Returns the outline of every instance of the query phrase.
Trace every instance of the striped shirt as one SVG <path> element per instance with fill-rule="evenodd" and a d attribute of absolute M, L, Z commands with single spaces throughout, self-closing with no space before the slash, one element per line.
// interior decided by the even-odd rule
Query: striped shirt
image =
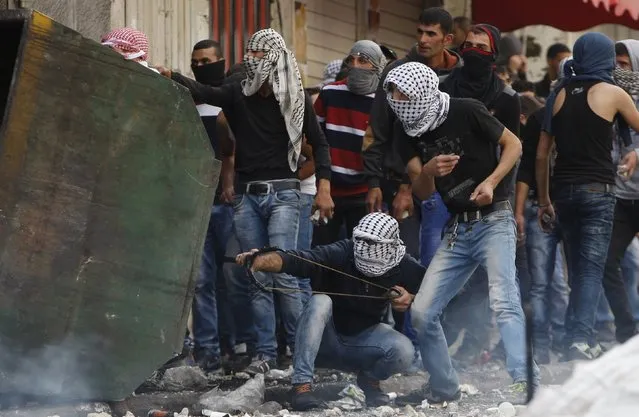
<path fill-rule="evenodd" d="M 323 87 L 314 105 L 318 120 L 324 132 L 330 148 L 331 164 L 331 194 L 335 197 L 342 197 L 359 195 L 367 192 L 368 188 L 364 173 L 362 155 L 361 157 L 363 139 L 368 126 L 370 112 L 375 94 L 359 95 L 350 92 L 346 84 L 346 80 L 331 83 Z"/>

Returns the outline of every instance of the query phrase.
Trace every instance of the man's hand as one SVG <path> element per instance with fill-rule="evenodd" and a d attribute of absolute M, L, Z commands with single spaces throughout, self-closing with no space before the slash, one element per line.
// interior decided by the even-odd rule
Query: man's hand
<path fill-rule="evenodd" d="M 317 210 L 319 211 L 320 219 L 332 219 L 334 212 L 334 203 L 331 196 L 330 191 L 330 181 L 323 179 L 321 179 L 318 186 L 318 190 L 315 199 L 313 209 L 313 213 Z"/>
<path fill-rule="evenodd" d="M 539 224 L 541 228 L 544 232 L 548 233 L 552 232 L 554 225 L 556 217 L 555 213 L 554 208 L 551 203 L 543 206 L 539 206 L 538 211 L 538 218 Z"/>
<path fill-rule="evenodd" d="M 155 69 L 162 75 L 168 78 L 171 78 L 172 73 L 171 70 L 167 69 L 168 68 L 161 66 L 155 67 Z"/>
<path fill-rule="evenodd" d="M 526 225 L 525 216 L 521 213 L 516 213 L 515 218 L 517 226 L 517 246 L 521 246 L 525 244 L 526 236 Z"/>
<path fill-rule="evenodd" d="M 624 167 L 624 170 L 620 174 L 622 178 L 627 179 L 632 177 L 636 168 L 637 164 L 637 153 L 633 150 L 626 154 L 620 163 L 620 165 Z"/>
<path fill-rule="evenodd" d="M 457 155 L 451 154 L 449 155 L 439 155 L 434 157 L 424 165 L 422 169 L 424 173 L 432 177 L 442 177 L 447 175 L 451 173 L 459 161 L 460 157 Z"/>
<path fill-rule="evenodd" d="M 404 312 L 408 310 L 413 301 L 414 296 L 407 291 L 407 290 L 402 287 L 398 286 L 394 286 L 393 289 L 397 291 L 401 294 L 400 296 L 391 300 L 392 308 L 396 311 L 400 312 Z"/>
<path fill-rule="evenodd" d="M 401 221 L 406 218 L 412 215 L 414 211 L 414 203 L 412 195 L 412 190 L 410 185 L 406 184 L 401 184 L 397 193 L 393 201 L 393 217 L 399 221 Z"/>
<path fill-rule="evenodd" d="M 234 191 L 234 185 L 232 184 L 230 185 L 223 185 L 222 191 L 220 197 L 221 201 L 224 203 L 229 204 L 233 204 L 235 194 Z"/>
<path fill-rule="evenodd" d="M 237 264 L 240 265 L 244 266 L 249 258 L 259 250 L 257 249 L 252 249 L 251 251 L 238 254 L 235 259 Z M 251 266 L 251 271 L 256 272 L 254 271 L 259 270 L 259 261 L 260 257 L 258 255 L 253 261 L 252 268 Z"/>
<path fill-rule="evenodd" d="M 383 196 L 382 191 L 380 187 L 375 187 L 369 189 L 366 199 L 366 203 L 369 213 L 376 212 L 382 212 L 382 206 Z"/>
<path fill-rule="evenodd" d="M 486 206 L 491 204 L 493 199 L 494 186 L 488 181 L 484 181 L 478 185 L 470 196 L 470 200 L 476 203 L 478 207 Z"/>

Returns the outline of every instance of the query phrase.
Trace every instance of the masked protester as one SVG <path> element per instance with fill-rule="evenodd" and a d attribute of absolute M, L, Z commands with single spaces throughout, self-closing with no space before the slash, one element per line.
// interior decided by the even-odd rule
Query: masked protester
<path fill-rule="evenodd" d="M 335 213 L 333 219 L 326 225 L 320 225 L 315 228 L 314 237 L 315 244 L 328 244 L 338 240 L 341 227 L 345 225 L 347 237 L 351 238 L 353 228 L 357 225 L 360 219 L 367 214 L 366 199 L 368 188 L 363 172 L 363 164 L 360 150 L 362 146 L 365 131 L 369 123 L 369 114 L 382 71 L 385 65 L 385 58 L 379 46 L 374 41 L 360 40 L 353 45 L 346 60 L 348 71 L 346 79 L 331 83 L 323 87 L 314 105 L 318 120 L 325 134 L 330 147 L 332 167 L 331 193 L 335 204 Z"/>
<path fill-rule="evenodd" d="M 225 195 L 234 194 L 232 205 L 234 210 L 233 221 L 237 238 L 241 247 L 246 250 L 253 247 L 274 246 L 287 250 L 296 248 L 300 210 L 300 182 L 297 175 L 303 135 L 312 149 L 318 181 L 315 204 L 321 218 L 331 218 L 334 206 L 330 194 L 330 158 L 326 141 L 319 125 L 309 97 L 305 95 L 295 56 L 287 48 L 281 36 L 272 29 L 264 29 L 255 33 L 248 41 L 243 62 L 246 76 L 240 83 L 232 82 L 216 87 L 205 85 L 164 69 L 162 73 L 188 88 L 196 101 L 221 107 L 235 138 L 235 172 L 237 180 L 233 185 L 233 174 L 222 173 Z M 276 325 L 273 293 L 261 291 L 256 284 L 251 292 L 251 306 L 256 322 L 256 353 L 246 372 L 252 374 L 265 373 L 276 365 L 277 350 L 275 334 Z M 277 296 L 289 348 L 294 351 L 296 324 L 302 309 L 302 298 L 297 280 L 287 273 L 258 275 L 264 287 L 289 288 Z"/>
<path fill-rule="evenodd" d="M 446 92 L 456 98 L 471 98 L 481 101 L 493 116 L 515 135 L 519 136 L 521 106 L 519 97 L 513 89 L 507 86 L 494 70 L 499 52 L 500 31 L 493 26 L 486 24 L 478 24 L 471 27 L 459 50 L 464 62 L 464 66 L 456 69 L 440 84 L 440 90 Z M 448 340 L 455 340 L 454 334 L 465 328 L 466 332 L 463 344 L 456 354 L 456 360 L 475 363 L 482 352 L 490 349 L 490 332 L 492 325 L 492 316 L 489 308 L 488 287 L 485 270 L 478 268 L 471 279 L 466 290 L 447 307 L 444 324 Z M 517 265 L 521 296 L 526 301 L 530 281 L 527 266 L 527 255 L 524 247 L 519 247 L 517 254 Z M 448 216 L 431 216 L 428 222 L 428 230 L 423 230 L 422 235 L 426 246 L 434 242 L 438 247 L 440 231 L 445 225 Z M 424 217 L 433 213 L 443 213 L 444 204 L 439 194 L 435 194 L 428 209 L 424 211 Z M 507 176 L 505 180 L 509 185 L 509 197 L 514 207 L 516 167 Z M 423 251 L 434 252 L 434 248 L 422 247 Z"/>
<path fill-rule="evenodd" d="M 563 235 L 568 267 L 571 283 L 566 329 L 565 355 L 568 360 L 587 360 L 597 358 L 603 349 L 594 341 L 595 310 L 600 296 L 607 254 L 613 229 L 615 208 L 615 183 L 619 175 L 623 181 L 633 177 L 637 161 L 637 151 L 626 152 L 616 165 L 613 159 L 614 120 L 625 121 L 635 131 L 639 130 L 639 113 L 630 95 L 614 83 L 613 74 L 615 67 L 615 46 L 612 40 L 599 33 L 585 33 L 574 43 L 574 59 L 565 64 L 564 75 L 548 98 L 536 158 L 536 176 L 538 200 L 538 219 L 541 227 L 549 232 L 558 224 Z M 551 201 L 549 182 L 549 156 L 554 143 L 556 143 L 557 157 L 553 168 Z"/>
<path fill-rule="evenodd" d="M 414 351 L 411 340 L 380 321 L 388 306 L 404 311 L 408 308 L 424 274 L 424 268 L 406 253 L 406 248 L 399 236 L 399 224 L 391 216 L 381 213 L 371 213 L 362 218 L 354 230 L 352 239 L 343 240 L 308 251 L 283 251 L 260 254 L 252 262 L 252 270 L 276 273 L 285 272 L 298 276 L 319 279 L 326 283 L 330 295 L 318 294 L 313 295 L 298 324 L 292 381 L 294 388 L 292 400 L 292 409 L 300 411 L 321 407 L 323 403 L 312 393 L 312 386 L 315 364 L 357 372 L 357 383 L 365 393 L 367 405 L 373 407 L 389 404 L 390 398 L 380 388 L 380 381 L 405 371 L 413 360 Z M 399 297 L 390 300 L 386 297 L 389 289 L 394 289 Z M 237 262 L 243 264 L 252 253 L 238 255 Z M 334 271 L 341 271 L 351 276 L 344 276 Z"/>
<path fill-rule="evenodd" d="M 121 54 L 126 60 L 130 60 L 138 63 L 158 73 L 157 69 L 150 68 L 148 63 L 149 43 L 147 36 L 141 31 L 131 28 L 120 28 L 113 30 L 102 37 L 101 41 L 102 45 L 109 47 Z"/>
<path fill-rule="evenodd" d="M 519 159 L 521 148 L 520 140 L 488 112 L 484 105 L 474 100 L 453 98 L 438 89 L 439 80 L 435 73 L 423 64 L 412 62 L 400 66 L 390 71 L 384 83 L 388 102 L 399 120 L 395 125 L 396 151 L 406 163 L 415 194 L 421 199 L 428 199 L 435 190 L 440 194 L 451 216 L 443 232 L 444 240 L 435 253 L 411 309 L 412 323 L 417 334 L 424 368 L 430 375 L 429 383 L 415 399 L 419 402 L 425 398 L 430 403 L 457 400 L 460 396 L 459 382 L 449 356 L 447 343 L 440 322 L 442 311 L 469 279 L 476 268 L 481 267 L 486 270 L 489 283 L 491 306 L 494 311 L 505 348 L 507 369 L 520 390 L 526 391 L 527 371 L 524 318 L 515 271 L 516 238 L 512 211 L 508 196 L 508 184 L 505 178 Z M 538 368 L 534 366 L 534 384 L 539 381 Z"/>

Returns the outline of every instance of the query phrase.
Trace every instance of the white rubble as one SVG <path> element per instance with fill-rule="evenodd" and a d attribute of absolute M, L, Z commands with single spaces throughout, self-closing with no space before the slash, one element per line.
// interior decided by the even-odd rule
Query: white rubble
<path fill-rule="evenodd" d="M 259 374 L 237 389 L 231 392 L 224 392 L 214 389 L 202 395 L 197 403 L 201 408 L 206 409 L 233 414 L 238 412 L 247 413 L 253 413 L 264 403 L 265 389 L 266 389 L 264 375 Z"/>
<path fill-rule="evenodd" d="M 499 405 L 498 409 L 498 413 L 499 417 L 515 417 L 517 413 L 515 408 L 512 404 L 508 402 L 504 402 Z"/>

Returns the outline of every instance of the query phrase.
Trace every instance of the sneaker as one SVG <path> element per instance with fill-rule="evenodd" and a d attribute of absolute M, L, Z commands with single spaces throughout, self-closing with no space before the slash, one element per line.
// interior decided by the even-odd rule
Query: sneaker
<path fill-rule="evenodd" d="M 379 380 L 368 377 L 361 373 L 359 373 L 357 377 L 357 385 L 361 388 L 365 395 L 366 399 L 366 405 L 369 407 L 378 407 L 388 405 L 391 401 L 390 397 L 382 391 Z"/>
<path fill-rule="evenodd" d="M 595 345 L 590 347 L 590 352 L 593 359 L 596 359 L 602 356 L 606 351 L 606 350 L 601 344 L 597 343 Z"/>
<path fill-rule="evenodd" d="M 210 352 L 201 352 L 195 351 L 193 356 L 196 364 L 206 373 L 219 373 L 222 371 L 221 360 L 219 356 Z"/>
<path fill-rule="evenodd" d="M 433 391 L 429 382 L 423 388 L 423 397 L 427 400 L 429 404 L 440 404 L 445 402 L 458 401 L 461 397 L 461 390 L 459 387 L 457 390 L 452 396 L 439 394 Z"/>
<path fill-rule="evenodd" d="M 293 385 L 291 404 L 292 409 L 296 411 L 304 411 L 321 408 L 325 408 L 325 403 L 316 397 L 312 391 L 312 387 L 310 383 L 305 383 L 301 384 L 297 384 Z"/>
<path fill-rule="evenodd" d="M 541 365 L 545 365 L 550 364 L 551 360 L 550 357 L 550 353 L 549 349 L 545 348 L 540 348 L 542 349 L 536 349 L 534 352 L 534 357 L 537 364 Z"/>
<path fill-rule="evenodd" d="M 578 360 L 592 360 L 593 358 L 590 346 L 587 343 L 579 342 L 577 343 L 572 343 L 569 348 L 567 354 L 567 361 Z"/>
<path fill-rule="evenodd" d="M 256 356 L 252 361 L 248 367 L 244 371 L 252 376 L 259 374 L 265 374 L 270 370 L 276 367 L 276 359 L 267 359 L 261 356 Z"/>
<path fill-rule="evenodd" d="M 518 381 L 520 382 L 516 382 L 508 387 L 509 391 L 515 393 L 527 393 L 528 389 L 528 383 L 525 381 Z"/>

